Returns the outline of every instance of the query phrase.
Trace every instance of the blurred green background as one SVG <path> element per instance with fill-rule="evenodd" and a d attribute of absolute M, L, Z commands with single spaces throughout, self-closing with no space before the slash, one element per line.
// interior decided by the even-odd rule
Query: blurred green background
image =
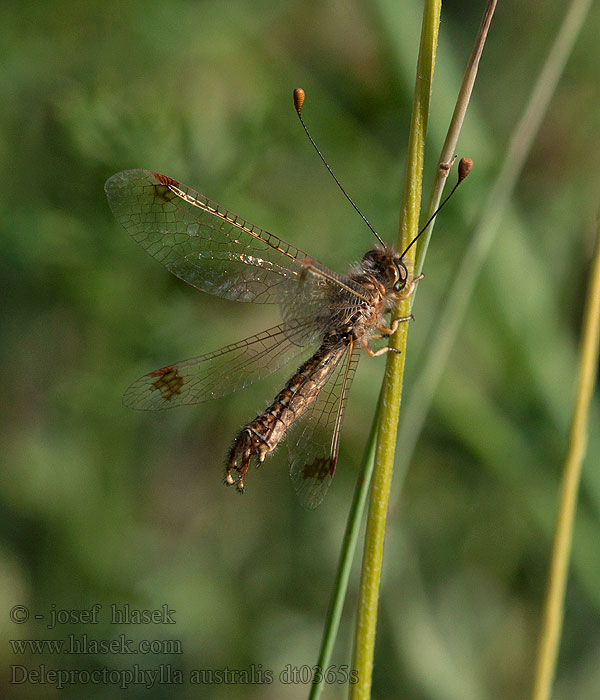
<path fill-rule="evenodd" d="M 360 1 L 102 2 L 4 2 L 0 52 L 1 269 L 2 313 L 2 437 L 0 569 L 3 698 L 114 698 L 124 692 L 111 684 L 10 683 L 10 664 L 35 669 L 146 669 L 169 665 L 184 672 L 184 684 L 130 685 L 129 698 L 306 698 L 308 685 L 278 681 L 279 672 L 315 662 L 357 470 L 376 400 L 385 360 L 363 358 L 350 397 L 337 476 L 324 505 L 310 513 L 296 503 L 287 475 L 285 448 L 250 475 L 242 499 L 221 484 L 224 455 L 236 431 L 272 398 L 286 372 L 237 395 L 193 408 L 146 414 L 125 410 L 120 396 L 131 381 L 156 367 L 217 348 L 277 323 L 277 309 L 245 306 L 202 295 L 166 272 L 131 241 L 109 212 L 102 185 L 116 171 L 139 166 L 167 173 L 342 271 L 373 244 L 371 235 L 328 178 L 297 123 L 290 94 L 299 85 L 308 93 L 303 115 L 341 180 L 384 238 L 395 240 L 421 13 L 420 2 Z M 596 3 L 576 46 L 481 276 L 410 466 L 404 489 L 390 509 L 373 697 L 448 700 L 526 697 L 530 687 L 559 475 L 572 403 L 581 312 L 599 199 L 600 52 L 597 39 L 600 11 Z M 458 151 L 476 161 L 474 171 L 439 220 L 428 256 L 410 331 L 407 391 L 428 353 L 445 295 L 498 172 L 511 133 L 563 16 L 563 2 L 499 3 Z M 555 698 L 594 699 L 600 697 L 600 407 L 596 396 L 580 501 Z M 484 3 L 449 2 L 444 5 L 425 174 L 427 192 Z M 20 654 L 7 640 L 68 638 L 180 640 L 182 654 Z M 250 669 L 273 671 L 272 685 L 188 683 L 190 670 Z M 175 624 L 110 625 L 109 605 L 175 609 Z M 356 564 L 333 663 L 349 664 L 358 581 Z M 101 603 L 97 625 L 71 622 L 48 629 L 51 610 L 87 610 Z M 10 622 L 9 609 L 24 604 L 31 614 L 25 625 Z M 324 698 L 345 698 L 346 685 L 330 685 Z"/>

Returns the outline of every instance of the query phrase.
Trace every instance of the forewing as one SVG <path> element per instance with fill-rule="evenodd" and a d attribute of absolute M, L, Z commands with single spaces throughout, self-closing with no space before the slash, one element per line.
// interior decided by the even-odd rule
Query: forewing
<path fill-rule="evenodd" d="M 128 170 L 113 175 L 106 183 L 105 188 L 110 206 L 116 218 L 137 242 L 170 271 L 191 285 L 203 291 L 233 300 L 260 303 L 281 303 L 283 297 L 289 297 L 304 267 L 302 261 L 308 258 L 306 253 L 246 221 L 190 188 L 164 175 L 146 170 Z M 305 284 L 311 284 L 310 278 Z"/>
<path fill-rule="evenodd" d="M 319 339 L 314 334 L 314 325 L 312 320 L 281 324 L 241 341 L 204 355 L 150 372 L 137 380 L 126 391 L 122 400 L 127 407 L 143 410 L 156 410 L 204 402 L 221 397 L 242 389 L 274 372 L 300 353 L 310 348 Z"/>
<path fill-rule="evenodd" d="M 339 275 L 311 258 L 304 258 L 303 268 L 293 289 L 282 297 L 281 306 L 284 319 L 291 319 L 306 315 L 314 318 L 316 323 L 324 333 L 333 328 L 337 328 L 347 325 L 352 317 L 360 307 L 371 303 L 372 291 L 368 290 L 361 284 L 347 275 Z"/>
<path fill-rule="evenodd" d="M 304 414 L 290 430 L 287 438 L 290 457 L 290 476 L 296 493 L 302 505 L 309 509 L 313 509 L 320 505 L 334 477 L 337 461 L 342 424 L 348 395 L 360 356 L 359 348 L 352 344 L 341 358 L 331 378 Z"/>

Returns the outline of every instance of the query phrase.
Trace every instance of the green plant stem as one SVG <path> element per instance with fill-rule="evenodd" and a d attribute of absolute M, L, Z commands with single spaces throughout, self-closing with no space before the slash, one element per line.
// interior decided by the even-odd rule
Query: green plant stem
<path fill-rule="evenodd" d="M 424 219 L 428 220 L 438 208 L 449 171 L 441 166 L 451 162 L 455 154 L 458 141 L 472 93 L 483 49 L 497 2 L 497 0 L 488 0 L 465 71 L 455 107 L 440 155 L 438 172 L 435 179 L 426 214 Z M 419 241 L 416 254 L 415 267 L 415 274 L 419 275 L 422 271 L 425 257 L 434 226 L 435 219 Z"/>
<path fill-rule="evenodd" d="M 317 665 L 322 671 L 329 666 L 339 626 L 351 568 L 373 469 L 381 400 L 377 405 L 351 507 L 349 513 L 333 590 L 324 630 Z M 451 160 L 455 150 L 472 92 L 483 48 L 496 4 L 496 0 L 489 0 L 485 9 L 464 76 L 439 162 L 445 163 Z M 429 218 L 439 204 L 448 172 L 439 168 L 430 199 L 429 208 L 425 218 Z M 324 678 L 322 674 L 314 678 L 308 700 L 318 700 L 322 693 Z M 426 245 L 420 244 L 416 254 L 416 274 L 421 271 Z M 429 227 L 429 235 L 436 221 Z M 414 300 L 414 293 L 411 299 L 411 307 Z"/>
<path fill-rule="evenodd" d="M 357 672 L 358 682 L 351 686 L 351 699 L 356 700 L 369 700 L 371 687 L 378 602 L 383 555 L 384 536 L 395 448 L 395 442 L 401 395 L 408 324 L 404 323 L 392 337 L 390 345 L 402 353 L 388 353 L 382 394 L 373 479 L 370 494 L 361 577 L 355 637 L 353 668 Z M 404 196 L 400 219 L 398 246 L 403 250 L 417 233 L 421 199 L 424 150 L 442 0 L 426 0 L 424 10 L 414 98 L 410 130 Z M 407 316 L 410 300 L 405 298 L 398 305 L 392 317 Z M 410 270 L 414 265 L 414 255 L 405 262 Z"/>
<path fill-rule="evenodd" d="M 448 291 L 439 317 L 440 321 L 427 350 L 423 365 L 411 388 L 406 404 L 398 434 L 398 440 L 403 448 L 396 465 L 397 474 L 395 488 L 400 488 L 404 478 L 441 375 L 448 359 L 479 273 L 495 240 L 502 216 L 520 176 L 526 160 L 580 30 L 590 10 L 591 0 L 572 0 L 522 115 L 513 133 L 498 177 L 483 207 L 485 214 L 473 236 L 462 260 L 457 268 L 452 285 Z"/>
<path fill-rule="evenodd" d="M 355 550 L 367 498 L 373 470 L 375 450 L 375 439 L 377 428 L 377 419 L 380 409 L 379 401 L 365 451 L 361 472 L 356 485 L 344 535 L 337 572 L 329 608 L 317 665 L 322 674 L 314 676 L 308 700 L 316 700 L 320 698 L 325 680 L 324 674 L 330 662 L 339 627 Z"/>
<path fill-rule="evenodd" d="M 549 576 L 545 600 L 541 635 L 539 644 L 532 700 L 549 700 L 551 693 L 563 622 L 565 594 L 581 470 L 586 448 L 590 406 L 596 382 L 600 341 L 600 228 L 597 236 L 589 283 L 584 316 L 576 399 L 570 431 L 568 449 L 564 465 L 557 522 L 553 543 Z"/>

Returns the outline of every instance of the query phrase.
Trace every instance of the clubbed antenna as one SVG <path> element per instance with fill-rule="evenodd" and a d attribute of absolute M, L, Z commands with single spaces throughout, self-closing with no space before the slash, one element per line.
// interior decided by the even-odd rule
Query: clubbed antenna
<path fill-rule="evenodd" d="M 400 256 L 402 259 L 408 251 L 415 243 L 418 239 L 427 229 L 440 211 L 450 199 L 458 187 L 471 171 L 474 162 L 469 158 L 465 157 L 459 161 L 458 170 L 458 178 L 456 183 L 449 194 L 442 202 Z"/>
<path fill-rule="evenodd" d="M 293 93 L 294 97 L 294 103 L 297 114 L 306 134 L 315 150 L 331 175 L 339 188 L 381 244 L 386 245 L 374 228 L 348 194 L 337 178 L 323 155 L 317 146 L 310 133 L 303 119 L 301 112 L 305 98 L 305 94 L 304 90 L 300 88 L 296 88 Z"/>

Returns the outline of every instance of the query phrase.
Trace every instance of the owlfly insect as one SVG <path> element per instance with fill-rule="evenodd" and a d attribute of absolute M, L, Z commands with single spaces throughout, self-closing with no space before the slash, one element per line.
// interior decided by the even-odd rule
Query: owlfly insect
<path fill-rule="evenodd" d="M 335 473 L 343 419 L 349 391 L 362 349 L 373 358 L 393 349 L 386 346 L 374 352 L 369 344 L 374 338 L 391 335 L 406 318 L 395 319 L 388 327 L 383 318 L 398 300 L 410 296 L 419 278 L 410 280 L 403 258 L 412 244 L 400 254 L 384 243 L 344 190 L 313 141 L 301 115 L 304 92 L 294 90 L 295 108 L 307 135 L 344 194 L 377 237 L 378 244 L 343 276 L 327 268 L 313 257 L 238 216 L 170 177 L 148 170 L 128 170 L 115 174 L 104 185 L 113 214 L 137 243 L 175 275 L 199 290 L 235 301 L 278 304 L 283 318 L 279 325 L 205 355 L 157 369 L 134 382 L 124 393 L 124 404 L 135 409 L 152 410 L 205 402 L 240 390 L 280 368 L 301 354 L 306 357 L 267 409 L 240 430 L 227 456 L 225 482 L 243 492 L 248 470 L 253 457 L 259 464 L 287 437 L 291 479 L 302 504 L 311 509 L 321 504 Z M 459 180 L 467 174 L 461 160 Z"/>

